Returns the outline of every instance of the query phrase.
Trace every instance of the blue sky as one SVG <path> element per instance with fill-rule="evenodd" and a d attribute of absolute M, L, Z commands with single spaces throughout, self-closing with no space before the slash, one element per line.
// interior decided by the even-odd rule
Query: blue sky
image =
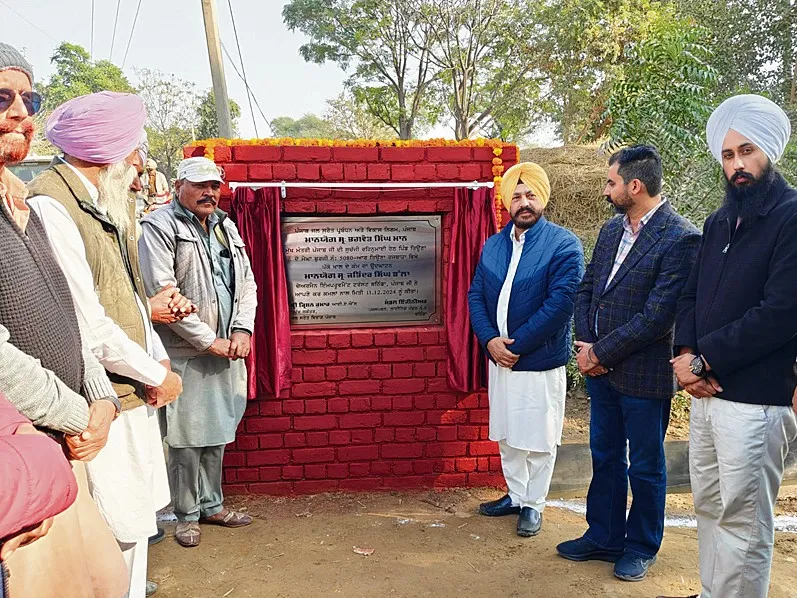
<path fill-rule="evenodd" d="M 285 115 L 299 117 L 308 112 L 323 113 L 326 99 L 334 97 L 342 91 L 345 74 L 334 64 L 317 65 L 306 63 L 297 52 L 305 38 L 299 33 L 290 33 L 283 24 L 281 14 L 284 0 L 231 0 L 249 84 L 268 118 Z M 141 0 L 141 8 L 123 72 L 135 83 L 134 68 L 150 68 L 175 74 L 198 85 L 200 89 L 210 88 L 211 82 L 200 0 Z M 3 24 L 2 41 L 23 50 L 34 66 L 36 79 L 42 81 L 54 72 L 49 61 L 55 48 L 63 39 L 90 48 L 91 43 L 91 0 L 0 0 L 0 20 Z M 109 58 L 117 0 L 95 0 L 94 59 Z M 121 0 L 112 60 L 121 66 L 139 0 Z M 254 130 L 243 83 L 226 61 L 225 68 L 230 96 L 241 105 L 243 113 L 239 123 L 239 131 L 242 137 L 254 137 Z M 232 56 L 238 60 L 227 0 L 217 0 L 222 41 Z M 256 109 L 258 131 L 262 137 L 268 135 L 268 130 Z"/>

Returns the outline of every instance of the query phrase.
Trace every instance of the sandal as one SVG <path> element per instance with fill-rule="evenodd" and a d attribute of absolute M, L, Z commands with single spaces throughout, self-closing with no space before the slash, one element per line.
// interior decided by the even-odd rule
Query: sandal
<path fill-rule="evenodd" d="M 184 547 L 195 547 L 199 545 L 201 537 L 201 532 L 198 522 L 192 521 L 178 521 L 175 532 L 175 538 L 180 545 Z"/>
<path fill-rule="evenodd" d="M 250 525 L 253 521 L 252 517 L 246 514 L 228 509 L 226 509 L 210 517 L 200 518 L 200 522 L 204 524 L 217 525 L 230 528 L 236 528 Z"/>

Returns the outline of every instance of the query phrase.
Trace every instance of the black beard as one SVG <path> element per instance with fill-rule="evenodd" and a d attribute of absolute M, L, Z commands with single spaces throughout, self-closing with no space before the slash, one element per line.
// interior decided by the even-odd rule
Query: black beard
<path fill-rule="evenodd" d="M 769 163 L 759 178 L 752 177 L 748 172 L 747 177 L 753 178 L 751 182 L 739 187 L 726 178 L 726 192 L 723 204 L 728 213 L 729 221 L 733 223 L 740 219 L 744 221 L 753 221 L 766 200 L 776 176 L 775 170 Z"/>
<path fill-rule="evenodd" d="M 523 208 L 517 212 L 511 218 L 513 223 L 515 227 L 521 230 L 526 230 L 532 227 L 536 224 L 539 219 L 541 214 L 533 210 L 527 208 Z M 520 222 L 517 217 L 524 213 L 528 213 L 535 217 L 531 222 Z"/>

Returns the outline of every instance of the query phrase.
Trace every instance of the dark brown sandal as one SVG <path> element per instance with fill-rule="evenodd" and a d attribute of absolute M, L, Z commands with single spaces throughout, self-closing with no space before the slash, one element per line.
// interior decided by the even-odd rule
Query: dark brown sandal
<path fill-rule="evenodd" d="M 246 514 L 229 509 L 224 510 L 208 518 L 201 518 L 200 522 L 204 524 L 215 525 L 231 528 L 243 527 L 251 524 L 253 521 L 252 517 Z"/>
<path fill-rule="evenodd" d="M 180 545 L 184 547 L 195 547 L 199 545 L 201 538 L 201 531 L 198 522 L 192 521 L 181 521 L 177 523 L 175 534 L 175 538 Z"/>

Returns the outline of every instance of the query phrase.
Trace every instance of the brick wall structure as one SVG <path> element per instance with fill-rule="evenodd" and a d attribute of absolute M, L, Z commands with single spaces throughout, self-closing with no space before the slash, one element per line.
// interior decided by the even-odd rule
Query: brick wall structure
<path fill-rule="evenodd" d="M 292 331 L 293 384 L 287 398 L 260 397 L 250 401 L 236 439 L 225 454 L 224 488 L 230 493 L 284 494 L 442 487 L 504 485 L 497 445 L 488 439 L 488 402 L 486 392 L 467 394 L 451 391 L 446 380 L 446 329 L 441 325 L 308 330 L 297 328 Z M 291 181 L 351 182 L 493 181 L 492 147 L 359 147 L 224 145 L 213 148 L 212 157 L 224 169 L 227 182 Z M 288 188 L 280 208 L 284 216 L 440 214 L 443 222 L 441 272 L 447 273 L 454 195 L 453 188 L 406 189 L 390 191 Z M 506 145 L 502 157 L 506 168 L 517 161 L 517 147 Z M 206 154 L 202 145 L 185 149 L 185 156 Z M 222 207 L 229 206 L 230 190 L 224 185 Z"/>

